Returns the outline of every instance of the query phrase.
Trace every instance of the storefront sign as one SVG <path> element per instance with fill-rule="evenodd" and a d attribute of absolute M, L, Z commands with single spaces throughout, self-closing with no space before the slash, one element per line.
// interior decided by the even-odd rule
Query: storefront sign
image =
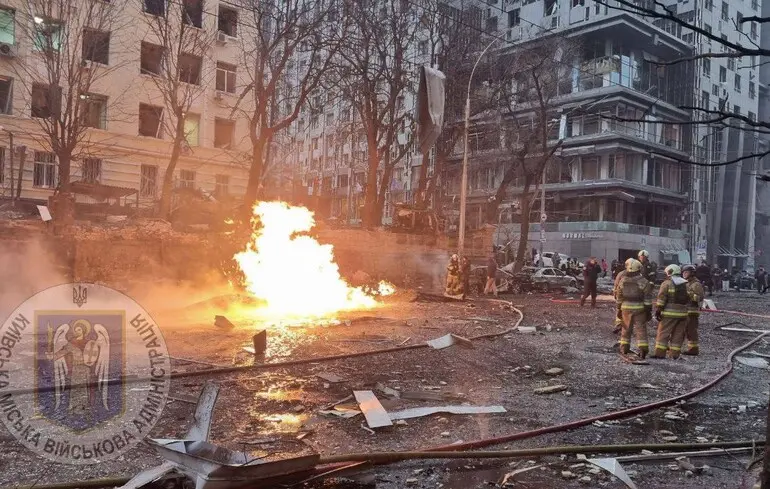
<path fill-rule="evenodd" d="M 589 233 L 582 232 L 577 233 L 562 233 L 562 239 L 600 239 L 603 237 L 600 233 L 596 233 L 588 232 Z"/>

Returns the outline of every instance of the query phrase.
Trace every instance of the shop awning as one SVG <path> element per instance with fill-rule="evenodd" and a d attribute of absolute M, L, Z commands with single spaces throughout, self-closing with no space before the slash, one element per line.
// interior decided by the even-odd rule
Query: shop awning
<path fill-rule="evenodd" d="M 106 185 L 99 183 L 92 182 L 74 181 L 76 182 L 71 182 L 70 187 L 71 192 L 92 197 L 98 200 L 115 199 L 132 195 L 138 193 L 137 189 L 115 186 Z"/>
<path fill-rule="evenodd" d="M 740 249 L 736 248 L 724 247 L 720 246 L 718 249 L 719 251 L 718 256 L 724 256 L 736 258 L 748 258 L 749 255 L 744 251 Z"/>

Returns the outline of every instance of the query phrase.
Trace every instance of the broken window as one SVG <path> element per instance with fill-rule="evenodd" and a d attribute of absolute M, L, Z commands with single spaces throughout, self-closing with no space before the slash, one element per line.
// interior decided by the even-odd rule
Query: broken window
<path fill-rule="evenodd" d="M 0 113 L 11 115 L 12 113 L 13 82 L 13 78 L 5 77 L 0 76 Z"/>
<path fill-rule="evenodd" d="M 162 138 L 161 124 L 162 120 L 163 108 L 161 107 L 139 103 L 139 135 L 157 138 Z"/>
<path fill-rule="evenodd" d="M 31 116 L 37 118 L 49 118 L 58 113 L 58 109 L 61 98 L 61 90 L 47 85 L 34 83 L 32 87 L 31 96 Z"/>
<path fill-rule="evenodd" d="M 183 4 L 182 19 L 184 24 L 200 28 L 202 27 L 203 7 L 203 0 L 183 0 Z"/>
<path fill-rule="evenodd" d="M 80 94 L 81 104 L 80 113 L 82 124 L 87 127 L 102 129 L 106 129 L 106 117 L 107 99 L 105 96 L 94 94 Z"/>
<path fill-rule="evenodd" d="M 102 166 L 102 160 L 98 158 L 84 158 L 81 171 L 81 181 L 89 183 L 97 183 L 101 182 Z"/>
<path fill-rule="evenodd" d="M 143 4 L 144 12 L 157 16 L 165 16 L 166 0 L 143 0 Z"/>
<path fill-rule="evenodd" d="M 109 64 L 110 33 L 89 29 L 84 29 L 82 47 L 82 59 L 88 60 L 102 64 L 107 65 Z"/>
<path fill-rule="evenodd" d="M 216 90 L 231 93 L 235 93 L 236 87 L 236 67 L 237 66 L 222 62 L 217 62 L 216 75 Z"/>
<path fill-rule="evenodd" d="M 162 68 L 164 48 L 161 46 L 141 41 L 140 64 L 140 74 L 160 75 Z"/>
<path fill-rule="evenodd" d="M 185 139 L 189 146 L 198 146 L 200 143 L 200 116 L 196 114 L 186 114 L 184 122 L 184 131 Z"/>
<path fill-rule="evenodd" d="M 33 179 L 33 186 L 43 188 L 54 188 L 56 184 L 56 157 L 53 153 L 41 151 L 35 151 L 34 154 Z"/>
<path fill-rule="evenodd" d="M 201 57 L 185 53 L 179 55 L 178 65 L 179 71 L 179 80 L 183 82 L 196 85 L 200 84 L 202 61 Z"/>
<path fill-rule="evenodd" d="M 39 17 L 34 17 L 35 28 L 34 39 L 34 46 L 35 50 L 45 52 L 58 52 L 61 46 L 62 26 L 61 22 L 51 19 L 46 19 Z"/>
<path fill-rule="evenodd" d="M 181 169 L 179 175 L 179 188 L 188 188 L 192 189 L 195 188 L 195 182 L 196 172 L 192 170 L 187 170 Z"/>
<path fill-rule="evenodd" d="M 232 145 L 235 124 L 234 121 L 216 118 L 214 124 L 214 147 L 219 148 L 230 149 Z"/>
<path fill-rule="evenodd" d="M 15 45 L 15 10 L 8 8 L 0 8 L 0 43 Z"/>
<path fill-rule="evenodd" d="M 156 166 L 142 164 L 140 170 L 140 197 L 153 197 L 156 195 L 157 183 L 158 167 Z"/>
<path fill-rule="evenodd" d="M 519 26 L 521 22 L 520 11 L 520 9 L 515 9 L 508 12 L 508 26 L 509 28 Z"/>
<path fill-rule="evenodd" d="M 214 192 L 216 196 L 220 197 L 227 196 L 229 191 L 229 175 L 217 174 L 215 177 L 215 187 Z"/>
<path fill-rule="evenodd" d="M 231 37 L 237 37 L 237 29 L 238 15 L 237 10 L 219 4 L 218 27 L 218 31 L 219 31 Z"/>

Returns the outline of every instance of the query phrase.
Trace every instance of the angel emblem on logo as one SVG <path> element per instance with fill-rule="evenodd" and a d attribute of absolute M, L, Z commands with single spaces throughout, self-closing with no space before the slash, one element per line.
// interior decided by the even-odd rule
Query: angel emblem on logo
<path fill-rule="evenodd" d="M 38 315 L 37 325 L 40 331 L 45 323 L 46 342 L 39 342 L 39 347 L 46 347 L 43 355 L 38 354 L 37 373 L 39 385 L 47 387 L 47 391 L 39 395 L 38 401 L 41 414 L 75 430 L 84 430 L 95 426 L 121 413 L 123 404 L 123 384 L 113 385 L 109 379 L 122 378 L 122 316 L 112 316 L 101 313 L 95 317 L 52 315 Z"/>

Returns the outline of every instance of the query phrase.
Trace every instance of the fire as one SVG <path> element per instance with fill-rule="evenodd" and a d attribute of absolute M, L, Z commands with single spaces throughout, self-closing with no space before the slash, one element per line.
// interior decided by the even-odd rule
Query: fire
<path fill-rule="evenodd" d="M 375 295 L 390 295 L 396 290 L 387 282 L 380 283 L 376 292 L 369 292 L 363 288 L 351 287 L 340 275 L 338 265 L 334 262 L 333 246 L 321 244 L 308 234 L 315 224 L 313 213 L 304 207 L 294 207 L 282 202 L 261 202 L 254 206 L 255 228 L 245 250 L 234 256 L 245 278 L 245 285 L 248 291 L 266 304 L 264 312 L 269 316 L 286 318 L 297 317 L 318 317 L 329 316 L 341 311 L 368 309 L 378 306 Z"/>

